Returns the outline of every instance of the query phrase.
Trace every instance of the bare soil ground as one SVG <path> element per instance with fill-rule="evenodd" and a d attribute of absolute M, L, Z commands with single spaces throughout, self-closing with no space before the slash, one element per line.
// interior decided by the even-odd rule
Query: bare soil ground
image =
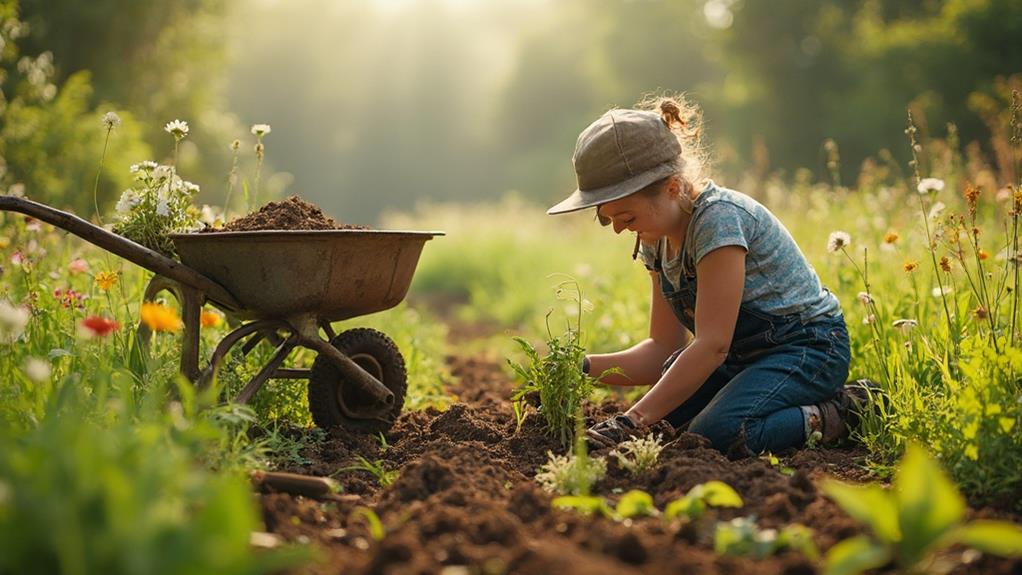
<path fill-rule="evenodd" d="M 499 364 L 481 358 L 451 357 L 448 365 L 458 381 L 453 391 L 461 401 L 445 411 L 405 412 L 386 437 L 386 449 L 377 438 L 334 430 L 326 440 L 304 454 L 312 463 L 284 471 L 333 477 L 343 484 L 344 494 L 332 501 L 320 501 L 282 493 L 260 495 L 266 530 L 291 541 L 308 541 L 322 548 L 324 561 L 304 569 L 303 573 L 531 573 L 584 574 L 675 573 L 814 574 L 818 569 L 799 553 L 789 552 L 762 560 L 720 556 L 713 551 L 712 533 L 715 521 L 753 514 L 762 528 L 780 528 L 794 521 L 812 527 L 816 543 L 823 551 L 841 539 L 861 532 L 860 527 L 823 496 L 818 487 L 820 479 L 831 474 L 850 481 L 864 479 L 861 450 L 806 450 L 784 456 L 781 463 L 794 469 L 791 475 L 759 458 L 730 461 L 695 434 L 679 434 L 661 456 L 662 466 L 636 479 L 610 461 L 607 478 L 596 486 L 596 493 L 613 500 L 628 489 L 642 489 L 652 494 L 659 509 L 695 485 L 716 478 L 734 487 L 746 502 L 743 509 L 709 513 L 702 524 L 682 526 L 651 517 L 618 522 L 550 508 L 552 496 L 541 490 L 533 480 L 537 467 L 547 460 L 547 450 L 559 451 L 557 442 L 544 434 L 539 418 L 531 416 L 517 434 L 507 398 L 511 383 Z M 982 556 L 955 568 L 954 573 L 1022 573 L 1022 562 Z M 383 489 L 368 471 L 341 471 L 356 462 L 356 456 L 383 461 L 387 468 L 401 471 L 397 481 Z M 354 510 L 361 506 L 373 508 L 386 528 L 386 536 L 377 542 L 370 535 L 366 520 Z M 607 405 L 590 411 L 589 418 L 599 418 L 622 406 Z M 972 510 L 973 517 L 1009 516 L 995 509 Z"/>

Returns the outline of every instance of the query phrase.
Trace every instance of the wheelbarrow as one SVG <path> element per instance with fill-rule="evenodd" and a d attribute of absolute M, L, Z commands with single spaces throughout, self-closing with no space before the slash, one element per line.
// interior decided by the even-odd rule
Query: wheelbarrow
<path fill-rule="evenodd" d="M 400 413 L 408 384 L 404 360 L 395 343 L 383 333 L 369 328 L 355 328 L 336 334 L 331 323 L 392 308 L 404 299 L 425 243 L 443 231 L 349 230 L 216 232 L 171 235 L 181 263 L 73 215 L 25 198 L 0 195 L 0 210 L 22 213 L 56 226 L 155 273 L 144 291 L 144 301 L 153 301 L 160 292 L 170 292 L 179 303 L 183 320 L 180 372 L 199 387 L 209 385 L 232 348 L 243 341 L 241 350 L 246 355 L 263 340 L 275 346 L 274 354 L 238 393 L 235 402 L 246 403 L 270 379 L 308 379 L 308 400 L 313 421 L 320 427 L 342 426 L 354 430 L 375 433 L 389 429 Z M 205 368 L 199 367 L 199 336 L 201 308 L 208 303 L 226 313 L 234 328 L 218 342 Z M 292 350 L 300 346 L 317 352 L 311 368 L 288 368 L 283 365 Z M 147 344 L 152 332 L 141 322 L 138 329 L 141 341 Z"/>

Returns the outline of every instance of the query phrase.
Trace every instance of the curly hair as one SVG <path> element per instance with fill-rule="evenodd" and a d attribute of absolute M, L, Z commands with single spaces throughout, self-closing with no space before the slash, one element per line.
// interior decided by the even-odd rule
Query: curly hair
<path fill-rule="evenodd" d="M 702 112 L 696 104 L 690 102 L 681 94 L 648 94 L 636 105 L 637 109 L 659 112 L 663 121 L 678 139 L 681 149 L 678 164 L 678 174 L 689 187 L 690 197 L 703 188 L 701 184 L 709 175 L 709 156 L 701 142 Z"/>

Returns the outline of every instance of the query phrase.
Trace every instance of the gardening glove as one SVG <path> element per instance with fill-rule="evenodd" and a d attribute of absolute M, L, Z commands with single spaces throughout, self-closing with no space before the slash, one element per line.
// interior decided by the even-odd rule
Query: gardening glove
<path fill-rule="evenodd" d="M 594 425 L 586 431 L 587 446 L 590 451 L 610 447 L 614 447 L 623 441 L 630 439 L 640 433 L 640 427 L 626 414 L 619 414 Z"/>

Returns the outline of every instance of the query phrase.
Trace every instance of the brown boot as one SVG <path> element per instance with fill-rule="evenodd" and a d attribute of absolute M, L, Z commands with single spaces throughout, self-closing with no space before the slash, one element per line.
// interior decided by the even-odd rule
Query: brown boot
<path fill-rule="evenodd" d="M 858 425 L 865 410 L 878 401 L 882 393 L 879 385 L 869 379 L 860 379 L 846 384 L 835 396 L 814 406 L 818 411 L 818 418 L 814 415 L 810 416 L 809 427 L 813 434 L 820 432 L 819 441 L 824 444 L 831 444 L 847 438 L 852 430 Z"/>

